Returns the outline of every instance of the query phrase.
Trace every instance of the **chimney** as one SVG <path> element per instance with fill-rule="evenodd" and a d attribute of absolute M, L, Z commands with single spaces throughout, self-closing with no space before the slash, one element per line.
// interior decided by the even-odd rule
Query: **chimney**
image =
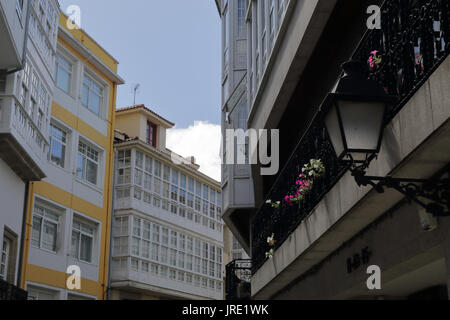
<path fill-rule="evenodd" d="M 189 162 L 194 165 L 196 164 L 195 161 L 195 157 L 193 156 L 188 157 L 184 158 Z"/>

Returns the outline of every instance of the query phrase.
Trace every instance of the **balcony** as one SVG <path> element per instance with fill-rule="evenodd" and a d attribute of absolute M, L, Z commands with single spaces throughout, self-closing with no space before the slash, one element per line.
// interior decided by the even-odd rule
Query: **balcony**
<path fill-rule="evenodd" d="M 202 299 L 223 300 L 223 291 L 222 287 L 211 288 L 200 283 L 196 283 L 194 278 L 198 276 L 199 279 L 205 277 L 185 270 L 187 275 L 187 273 L 193 274 L 193 281 L 189 283 L 185 281 L 181 281 L 177 278 L 172 278 L 167 274 L 162 274 L 162 267 L 166 270 L 175 270 L 173 266 L 163 265 L 154 262 L 149 264 L 157 267 L 158 271 L 154 273 L 153 270 L 142 270 L 143 263 L 149 261 L 140 261 L 137 266 L 133 266 L 133 261 L 139 261 L 138 259 L 129 257 L 122 256 L 121 258 L 114 257 L 111 272 L 111 287 L 118 290 L 139 293 L 148 296 L 164 297 L 168 299 L 174 299 L 176 298 L 197 300 Z M 214 280 L 219 281 L 219 279 Z"/>
<path fill-rule="evenodd" d="M 2 49 L 0 52 L 0 69 L 12 69 L 17 67 L 22 63 L 22 58 L 25 35 L 25 30 L 24 25 L 26 18 L 26 11 L 20 9 L 20 6 L 17 1 L 1 1 L 0 6 L 0 42 L 2 45 Z M 23 8 L 26 8 L 28 2 L 24 2 Z"/>
<path fill-rule="evenodd" d="M 28 299 L 28 295 L 27 291 L 25 291 L 19 288 L 0 279 L 0 300 L 26 300 Z"/>
<path fill-rule="evenodd" d="M 225 290 L 226 296 L 226 300 L 245 300 L 250 299 L 251 290 L 250 289 L 251 269 L 252 265 L 252 261 L 247 259 L 242 260 L 235 260 L 230 263 L 226 267 L 226 285 Z"/>
<path fill-rule="evenodd" d="M 442 0 L 412 1 L 410 6 L 400 1 L 386 1 L 382 8 L 383 19 L 381 29 L 368 31 L 363 38 L 352 57 L 355 60 L 366 62 L 375 49 L 382 58 L 382 63 L 368 69 L 368 76 L 383 85 L 388 93 L 399 96 L 398 102 L 390 111 L 387 120 L 387 125 L 396 117 L 448 57 L 450 50 L 450 2 Z M 348 168 L 337 160 L 322 119 L 322 115 L 319 110 L 266 196 L 266 200 L 278 200 L 291 193 L 302 167 L 312 159 L 321 159 L 326 169 L 326 174 L 315 182 L 312 189 L 301 203 L 276 209 L 267 204 L 263 204 L 252 222 L 252 254 L 253 266 L 252 270 L 254 274 L 262 267 L 267 260 L 266 252 L 268 251 L 267 238 L 272 234 L 276 235 L 275 251 L 281 247 L 289 237 L 306 219 L 346 173 Z M 411 145 L 410 150 L 401 152 L 405 156 L 414 149 Z"/>
<path fill-rule="evenodd" d="M 38 181 L 46 177 L 45 168 L 47 158 L 48 143 L 43 133 L 37 126 L 33 120 L 20 103 L 15 96 L 0 96 L 0 156 L 23 181 Z"/>

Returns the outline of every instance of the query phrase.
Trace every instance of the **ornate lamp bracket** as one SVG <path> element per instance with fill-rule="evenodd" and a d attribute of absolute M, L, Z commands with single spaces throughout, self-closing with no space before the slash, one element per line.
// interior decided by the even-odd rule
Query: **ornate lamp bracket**
<path fill-rule="evenodd" d="M 443 217 L 450 216 L 450 179 L 428 179 L 394 178 L 390 176 L 383 177 L 371 176 L 366 176 L 366 171 L 370 163 L 377 155 L 372 155 L 363 163 L 356 164 L 349 155 L 350 170 L 358 186 L 371 186 L 379 193 L 384 193 L 386 189 L 392 188 L 403 194 L 410 202 L 414 202 L 423 207 L 426 211 L 434 216 L 438 216 Z M 450 165 L 448 165 L 440 176 L 446 173 L 450 173 Z"/>

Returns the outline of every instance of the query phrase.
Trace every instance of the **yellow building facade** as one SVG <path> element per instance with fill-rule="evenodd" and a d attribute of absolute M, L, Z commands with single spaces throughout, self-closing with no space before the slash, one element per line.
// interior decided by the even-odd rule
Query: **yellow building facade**
<path fill-rule="evenodd" d="M 67 25 L 67 17 L 61 14 L 59 24 L 56 62 L 53 72 L 56 86 L 52 104 L 49 143 L 49 149 L 47 177 L 43 181 L 32 183 L 29 189 L 26 232 L 21 281 L 21 287 L 27 290 L 31 299 L 107 299 L 109 265 L 110 229 L 112 206 L 113 164 L 114 155 L 113 144 L 117 86 L 125 82 L 117 75 L 118 62 L 81 29 L 69 29 Z M 68 286 L 67 281 L 74 268 L 80 272 L 81 280 L 81 288 Z"/>

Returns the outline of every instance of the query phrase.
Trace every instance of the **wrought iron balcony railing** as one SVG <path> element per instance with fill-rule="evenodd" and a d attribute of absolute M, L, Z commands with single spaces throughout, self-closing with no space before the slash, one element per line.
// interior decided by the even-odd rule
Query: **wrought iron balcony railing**
<path fill-rule="evenodd" d="M 450 47 L 450 1 L 446 0 L 386 0 L 382 6 L 381 21 L 381 29 L 375 29 L 367 32 L 353 56 L 353 60 L 367 62 L 373 51 L 377 51 L 376 55 L 381 57 L 381 62 L 369 68 L 369 77 L 383 85 L 388 93 L 399 97 L 399 103 L 392 109 L 388 120 L 392 119 L 444 60 L 448 56 Z"/>
<path fill-rule="evenodd" d="M 225 287 L 226 295 L 226 300 L 244 300 L 250 298 L 250 285 L 252 261 L 248 259 L 242 260 L 235 260 L 230 263 L 226 266 L 226 283 Z"/>
<path fill-rule="evenodd" d="M 27 300 L 28 296 L 28 295 L 27 291 L 21 289 L 5 281 L 0 279 L 0 300 Z"/>
<path fill-rule="evenodd" d="M 382 22 L 381 29 L 368 30 L 354 54 L 352 59 L 368 63 L 368 76 L 383 85 L 388 93 L 399 96 L 398 103 L 393 107 L 386 121 L 390 122 L 413 95 L 448 56 L 450 49 L 450 0 L 386 0 L 382 7 Z M 314 159 L 321 159 L 326 169 L 326 175 L 315 181 L 312 189 L 301 203 L 290 206 L 281 206 L 278 210 L 264 202 L 252 222 L 252 251 L 253 273 L 257 271 L 267 259 L 266 254 L 270 249 L 266 239 L 274 233 L 277 241 L 274 250 L 280 246 L 322 199 L 327 192 L 331 189 L 348 169 L 343 163 L 338 162 L 331 144 L 320 113 L 318 113 L 314 118 L 267 195 L 266 200 L 276 201 L 291 193 L 303 165 Z M 369 63 L 369 58 L 374 55 L 378 58 L 376 63 Z"/>

